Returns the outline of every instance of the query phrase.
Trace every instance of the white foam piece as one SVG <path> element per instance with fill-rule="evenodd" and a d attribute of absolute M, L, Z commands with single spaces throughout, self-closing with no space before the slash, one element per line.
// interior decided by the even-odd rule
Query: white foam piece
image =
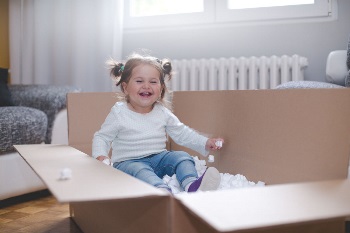
<path fill-rule="evenodd" d="M 109 158 L 105 158 L 102 162 L 107 165 L 111 165 L 111 162 Z"/>
<path fill-rule="evenodd" d="M 209 155 L 208 157 L 208 161 L 209 163 L 213 163 L 215 160 L 214 155 Z"/>
<path fill-rule="evenodd" d="M 223 143 L 221 140 L 217 140 L 215 143 L 216 146 L 218 147 L 222 147 Z"/>
<path fill-rule="evenodd" d="M 262 187 L 260 186 L 265 186 L 265 182 L 259 181 L 257 183 L 247 180 L 247 179 L 244 175 L 238 174 L 234 175 L 227 173 L 220 173 L 221 179 L 221 181 L 218 190 L 224 190 L 231 189 L 244 188 L 257 186 Z M 176 178 L 176 175 L 175 174 L 171 177 L 167 176 L 164 176 L 163 180 L 171 189 L 174 195 L 175 194 L 179 194 L 185 191 L 181 187 Z M 199 160 L 198 157 L 194 157 L 195 165 L 198 175 L 199 176 L 201 176 L 207 168 L 205 160 Z"/>
<path fill-rule="evenodd" d="M 60 171 L 60 175 L 59 179 L 62 180 L 66 180 L 71 179 L 72 175 L 72 170 L 69 168 L 65 168 Z"/>

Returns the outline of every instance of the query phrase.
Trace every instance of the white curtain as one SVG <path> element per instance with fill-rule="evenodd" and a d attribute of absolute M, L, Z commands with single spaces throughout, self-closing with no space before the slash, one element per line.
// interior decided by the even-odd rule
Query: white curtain
<path fill-rule="evenodd" d="M 108 58 L 121 59 L 122 54 L 123 8 L 123 0 L 10 0 L 10 60 L 11 82 L 15 84 L 41 84 L 72 85 L 86 91 L 110 91 L 114 88 L 105 63 Z"/>

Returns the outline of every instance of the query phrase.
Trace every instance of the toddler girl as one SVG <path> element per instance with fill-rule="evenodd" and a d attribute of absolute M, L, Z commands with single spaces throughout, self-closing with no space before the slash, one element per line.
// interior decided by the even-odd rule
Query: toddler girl
<path fill-rule="evenodd" d="M 111 69 L 111 74 L 116 80 L 122 91 L 118 101 L 112 108 L 100 130 L 94 134 L 92 156 L 100 161 L 107 161 L 113 164 L 113 167 L 144 181 L 154 186 L 171 192 L 170 188 L 162 179 L 164 175 L 172 176 L 174 173 L 182 188 L 188 192 L 216 190 L 220 183 L 220 175 L 216 168 L 209 167 L 202 176 L 198 177 L 193 158 L 188 153 L 181 151 L 166 151 L 167 134 L 180 145 L 190 148 L 206 156 L 209 150 L 218 150 L 222 147 L 216 145 L 216 141 L 224 141 L 220 138 L 208 138 L 199 134 L 184 124 L 173 114 L 165 97 L 167 90 L 165 79 L 170 80 L 173 71 L 170 60 L 162 60 L 149 56 L 142 56 L 138 54 L 133 54 L 126 63 L 110 61 Z M 109 161 L 108 152 L 112 146 L 112 153 Z"/>

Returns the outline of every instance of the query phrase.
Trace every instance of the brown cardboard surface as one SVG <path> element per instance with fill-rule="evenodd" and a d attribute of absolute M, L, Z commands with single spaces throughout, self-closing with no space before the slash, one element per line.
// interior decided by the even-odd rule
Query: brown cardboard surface
<path fill-rule="evenodd" d="M 69 145 L 74 145 L 74 147 L 91 156 L 91 147 L 93 135 L 101 126 L 112 107 L 116 102 L 116 93 L 108 92 L 101 92 L 99 93 L 79 93 L 79 95 L 75 95 L 78 93 L 68 93 L 67 98 L 68 117 L 69 139 Z"/>
<path fill-rule="evenodd" d="M 350 180 L 335 180 L 333 181 L 325 181 L 319 182 L 279 185 L 223 191 L 211 192 L 205 192 L 193 194 L 179 195 L 176 197 L 190 212 L 186 211 L 189 216 L 191 212 L 195 217 L 187 217 L 187 219 L 200 219 L 210 225 L 218 232 L 234 232 L 240 230 L 249 230 L 269 228 L 279 228 L 300 223 L 306 224 L 321 220 L 343 218 L 350 215 Z M 191 224 L 192 229 L 200 229 L 201 224 Z M 175 222 L 175 227 L 183 225 Z"/>
<path fill-rule="evenodd" d="M 92 201 L 131 198 L 151 196 L 161 196 L 166 194 L 139 180 L 102 163 L 83 153 L 72 147 L 64 145 L 16 145 L 15 148 L 39 176 L 47 186 L 59 202 L 73 202 Z M 71 178 L 67 180 L 60 180 L 60 172 L 65 168 L 69 168 L 72 172 Z"/>
<path fill-rule="evenodd" d="M 109 233 L 113 233 L 117 232 L 124 233 L 142 232 L 163 233 L 171 232 L 170 229 L 170 196 L 157 197 L 153 197 L 143 198 L 121 199 L 106 201 L 72 203 L 70 206 L 72 210 L 72 216 L 74 220 L 85 233 L 94 233 L 98 232 Z"/>
<path fill-rule="evenodd" d="M 244 229 L 239 229 L 222 231 L 215 228 L 199 216 L 194 213 L 190 207 L 180 201 L 174 201 L 172 220 L 172 233 L 204 233 L 202 232 L 211 233 L 216 233 L 220 232 L 231 233 L 301 233 L 299 232 L 308 233 L 344 233 L 345 231 L 344 217 L 326 219 L 311 221 L 300 220 L 299 222 L 294 223 L 271 225 L 264 227 L 257 227 L 249 226 Z M 233 223 L 232 225 L 236 224 L 236 219 L 234 217 L 240 214 L 236 208 L 231 211 L 236 213 L 231 216 L 228 216 L 224 219 L 229 223 Z M 256 223 L 249 214 L 245 216 L 246 220 L 252 220 L 252 223 Z M 270 212 L 276 207 L 273 204 L 268 207 Z M 215 211 L 210 215 L 215 217 Z M 225 205 L 225 209 L 231 205 Z M 287 208 L 284 212 L 287 213 Z M 240 197 L 241 199 L 245 197 Z"/>
<path fill-rule="evenodd" d="M 350 106 L 348 102 L 350 98 L 350 90 L 318 89 L 310 90 L 300 89 L 293 90 L 226 91 L 182 92 L 175 92 L 173 101 L 175 113 L 181 121 L 200 132 L 204 132 L 211 136 L 222 136 L 225 140 L 224 146 L 220 152 L 215 152 L 215 166 L 222 172 L 245 175 L 248 180 L 265 182 L 271 184 L 346 178 L 349 158 L 350 144 Z M 175 150 L 186 150 L 193 155 L 197 153 L 172 143 L 171 148 Z"/>

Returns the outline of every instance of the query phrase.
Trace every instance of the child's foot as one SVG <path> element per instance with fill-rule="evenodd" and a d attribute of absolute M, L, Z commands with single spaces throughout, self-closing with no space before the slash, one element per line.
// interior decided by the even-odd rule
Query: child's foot
<path fill-rule="evenodd" d="M 215 190 L 219 187 L 221 179 L 219 171 L 215 168 L 214 167 L 210 167 L 203 173 L 204 174 L 200 177 L 189 186 L 188 191 L 189 192 L 195 192 L 199 190 L 204 191 L 208 191 Z"/>

